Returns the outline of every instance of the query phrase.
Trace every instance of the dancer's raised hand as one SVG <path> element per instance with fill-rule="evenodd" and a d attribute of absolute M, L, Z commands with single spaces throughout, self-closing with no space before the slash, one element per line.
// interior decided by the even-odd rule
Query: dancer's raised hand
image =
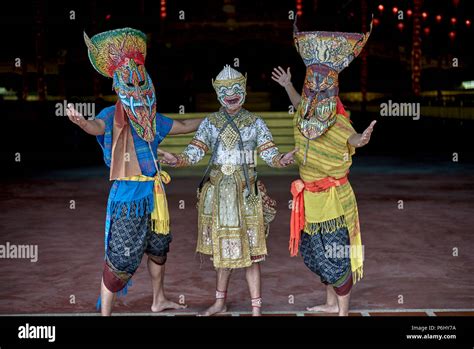
<path fill-rule="evenodd" d="M 97 136 L 105 134 L 105 124 L 103 120 L 97 119 L 88 120 L 84 118 L 84 117 L 80 112 L 76 110 L 72 104 L 68 104 L 66 110 L 66 114 L 71 122 L 77 125 L 87 133 L 91 135 Z"/>
<path fill-rule="evenodd" d="M 290 68 L 288 67 L 286 73 L 285 71 L 281 66 L 277 66 L 279 67 L 273 69 L 272 75 L 272 79 L 281 85 L 281 86 L 286 88 L 287 86 L 291 84 L 291 77 Z"/>
<path fill-rule="evenodd" d="M 281 66 L 277 66 L 279 67 L 273 69 L 272 74 L 272 79 L 285 88 L 285 92 L 286 91 L 294 108 L 297 108 L 300 102 L 301 98 L 300 94 L 296 91 L 291 81 L 291 77 L 290 68 L 288 67 L 286 72 Z"/>
<path fill-rule="evenodd" d="M 87 121 L 84 117 L 79 111 L 75 110 L 74 106 L 72 104 L 68 104 L 66 109 L 66 113 L 70 121 L 82 128 L 84 128 L 87 123 Z"/>
<path fill-rule="evenodd" d="M 377 121 L 373 120 L 369 126 L 367 128 L 361 135 L 357 133 L 351 136 L 348 141 L 352 146 L 356 147 L 360 147 L 364 146 L 369 143 L 374 127 Z"/>

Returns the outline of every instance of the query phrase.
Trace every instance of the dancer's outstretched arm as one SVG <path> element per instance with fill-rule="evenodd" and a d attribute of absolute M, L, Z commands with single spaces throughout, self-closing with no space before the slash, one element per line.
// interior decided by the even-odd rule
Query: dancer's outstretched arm
<path fill-rule="evenodd" d="M 349 137 L 348 142 L 351 145 L 355 147 L 361 147 L 367 144 L 370 140 L 371 135 L 373 131 L 374 125 L 376 124 L 376 120 L 374 120 L 362 134 L 356 133 Z"/>
<path fill-rule="evenodd" d="M 209 149 L 211 145 L 210 134 L 210 124 L 208 119 L 193 119 L 203 121 L 199 126 L 192 140 L 180 154 L 174 154 L 158 148 L 158 152 L 160 159 L 160 163 L 162 163 L 174 167 L 182 167 L 195 164 L 201 160 Z"/>
<path fill-rule="evenodd" d="M 70 121 L 77 125 L 87 133 L 91 135 L 97 136 L 105 134 L 105 124 L 103 120 L 97 119 L 89 120 L 85 119 L 81 113 L 74 109 L 73 105 L 69 104 L 66 109 L 66 113 Z"/>
<path fill-rule="evenodd" d="M 169 135 L 173 135 L 184 134 L 190 133 L 196 131 L 201 123 L 204 119 L 205 118 L 194 118 L 196 119 L 180 120 L 173 120 L 173 124 L 171 129 L 169 133 Z"/>
<path fill-rule="evenodd" d="M 299 104 L 301 99 L 301 95 L 297 92 L 293 85 L 291 81 L 291 77 L 290 68 L 288 67 L 286 73 L 283 68 L 279 66 L 280 67 L 274 69 L 272 73 L 272 79 L 278 83 L 283 87 L 284 87 L 289 97 L 291 102 L 296 109 Z"/>
<path fill-rule="evenodd" d="M 273 167 L 280 168 L 288 166 L 294 163 L 294 154 L 299 150 L 296 148 L 291 151 L 287 153 L 280 153 L 277 146 L 273 141 L 273 137 L 271 133 L 263 119 L 257 118 L 255 123 L 257 138 L 257 152 L 263 161 L 264 160 L 269 166 Z"/>

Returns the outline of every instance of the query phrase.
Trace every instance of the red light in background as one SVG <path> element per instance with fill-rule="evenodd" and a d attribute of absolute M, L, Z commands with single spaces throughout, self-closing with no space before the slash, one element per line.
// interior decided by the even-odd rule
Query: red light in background
<path fill-rule="evenodd" d="M 397 7 L 393 7 L 392 11 L 395 15 L 398 11 L 398 8 Z"/>
<path fill-rule="evenodd" d="M 424 33 L 427 35 L 429 35 L 430 31 L 430 28 L 429 27 L 425 27 L 424 29 Z"/>
<path fill-rule="evenodd" d="M 165 19 L 167 15 L 166 10 L 166 0 L 161 0 L 160 3 L 161 7 L 160 8 L 160 17 L 163 19 Z"/>
<path fill-rule="evenodd" d="M 442 16 L 440 15 L 438 15 L 434 18 L 436 18 L 436 20 L 438 23 L 441 22 L 442 18 Z"/>
<path fill-rule="evenodd" d="M 405 25 L 401 22 L 400 21 L 397 25 L 398 28 L 401 32 L 403 30 L 404 26 Z"/>
<path fill-rule="evenodd" d="M 453 25 L 456 24 L 457 20 L 455 17 L 452 17 L 451 20 L 451 22 Z"/>
<path fill-rule="evenodd" d="M 471 23 L 471 21 L 470 20 L 466 20 L 465 22 L 466 26 L 470 27 Z"/>
<path fill-rule="evenodd" d="M 423 12 L 422 15 L 423 19 L 426 19 L 428 16 L 427 12 Z"/>
<path fill-rule="evenodd" d="M 297 12 L 297 16 L 302 16 L 303 14 L 303 7 L 302 0 L 296 0 L 296 6 Z"/>
<path fill-rule="evenodd" d="M 380 24 L 380 20 L 376 18 L 374 18 L 373 22 L 375 26 L 378 26 Z"/>
<path fill-rule="evenodd" d="M 111 14 L 107 14 L 105 18 L 105 20 L 110 20 L 111 18 Z"/>
<path fill-rule="evenodd" d="M 455 31 L 451 31 L 449 34 L 450 39 L 453 40 L 454 40 L 456 36 L 456 32 Z"/>
<path fill-rule="evenodd" d="M 412 15 L 412 10 L 410 9 L 407 10 L 407 15 L 410 16 Z"/>
<path fill-rule="evenodd" d="M 384 10 L 384 6 L 382 4 L 378 5 L 378 7 L 379 11 L 383 11 Z"/>

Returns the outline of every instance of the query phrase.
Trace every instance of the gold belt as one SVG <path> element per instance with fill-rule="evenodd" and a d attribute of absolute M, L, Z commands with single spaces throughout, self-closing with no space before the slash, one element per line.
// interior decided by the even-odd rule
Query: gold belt
<path fill-rule="evenodd" d="M 241 185 L 243 190 L 246 186 L 245 178 L 244 178 L 242 166 L 238 165 L 213 165 L 210 174 L 210 180 L 211 184 L 216 185 L 219 179 L 224 175 L 231 175 L 238 171 L 237 175 L 241 178 Z M 249 184 L 252 185 L 255 183 L 256 177 L 252 171 L 250 171 L 249 176 Z"/>

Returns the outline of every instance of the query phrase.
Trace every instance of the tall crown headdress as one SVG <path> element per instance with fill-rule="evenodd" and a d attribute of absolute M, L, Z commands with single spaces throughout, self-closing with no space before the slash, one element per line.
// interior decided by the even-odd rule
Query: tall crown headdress
<path fill-rule="evenodd" d="M 301 56 L 306 66 L 316 64 L 320 64 L 328 67 L 339 73 L 346 67 L 359 55 L 366 43 L 370 35 L 372 28 L 372 23 L 371 21 L 369 32 L 365 33 L 352 33 L 338 32 L 316 31 L 307 31 L 299 32 L 295 22 L 293 36 L 295 45 L 298 52 Z"/>
<path fill-rule="evenodd" d="M 315 90 L 315 94 L 303 92 L 297 116 L 297 126 L 302 135 L 310 140 L 320 137 L 336 122 L 336 116 L 339 90 L 338 83 L 338 74 L 352 62 L 360 53 L 369 38 L 372 28 L 372 22 L 368 33 L 363 34 L 359 33 L 329 32 L 323 31 L 298 32 L 295 19 L 293 36 L 295 45 L 307 68 L 307 72 L 304 85 L 310 90 Z"/>
<path fill-rule="evenodd" d="M 132 59 L 138 64 L 144 64 L 146 56 L 146 35 L 142 32 L 138 30 L 130 28 L 124 28 L 103 32 L 96 35 L 90 39 L 84 31 L 84 39 L 88 49 L 88 56 L 93 67 L 101 74 L 107 77 L 112 77 L 115 70 L 121 66 L 127 58 Z"/>

